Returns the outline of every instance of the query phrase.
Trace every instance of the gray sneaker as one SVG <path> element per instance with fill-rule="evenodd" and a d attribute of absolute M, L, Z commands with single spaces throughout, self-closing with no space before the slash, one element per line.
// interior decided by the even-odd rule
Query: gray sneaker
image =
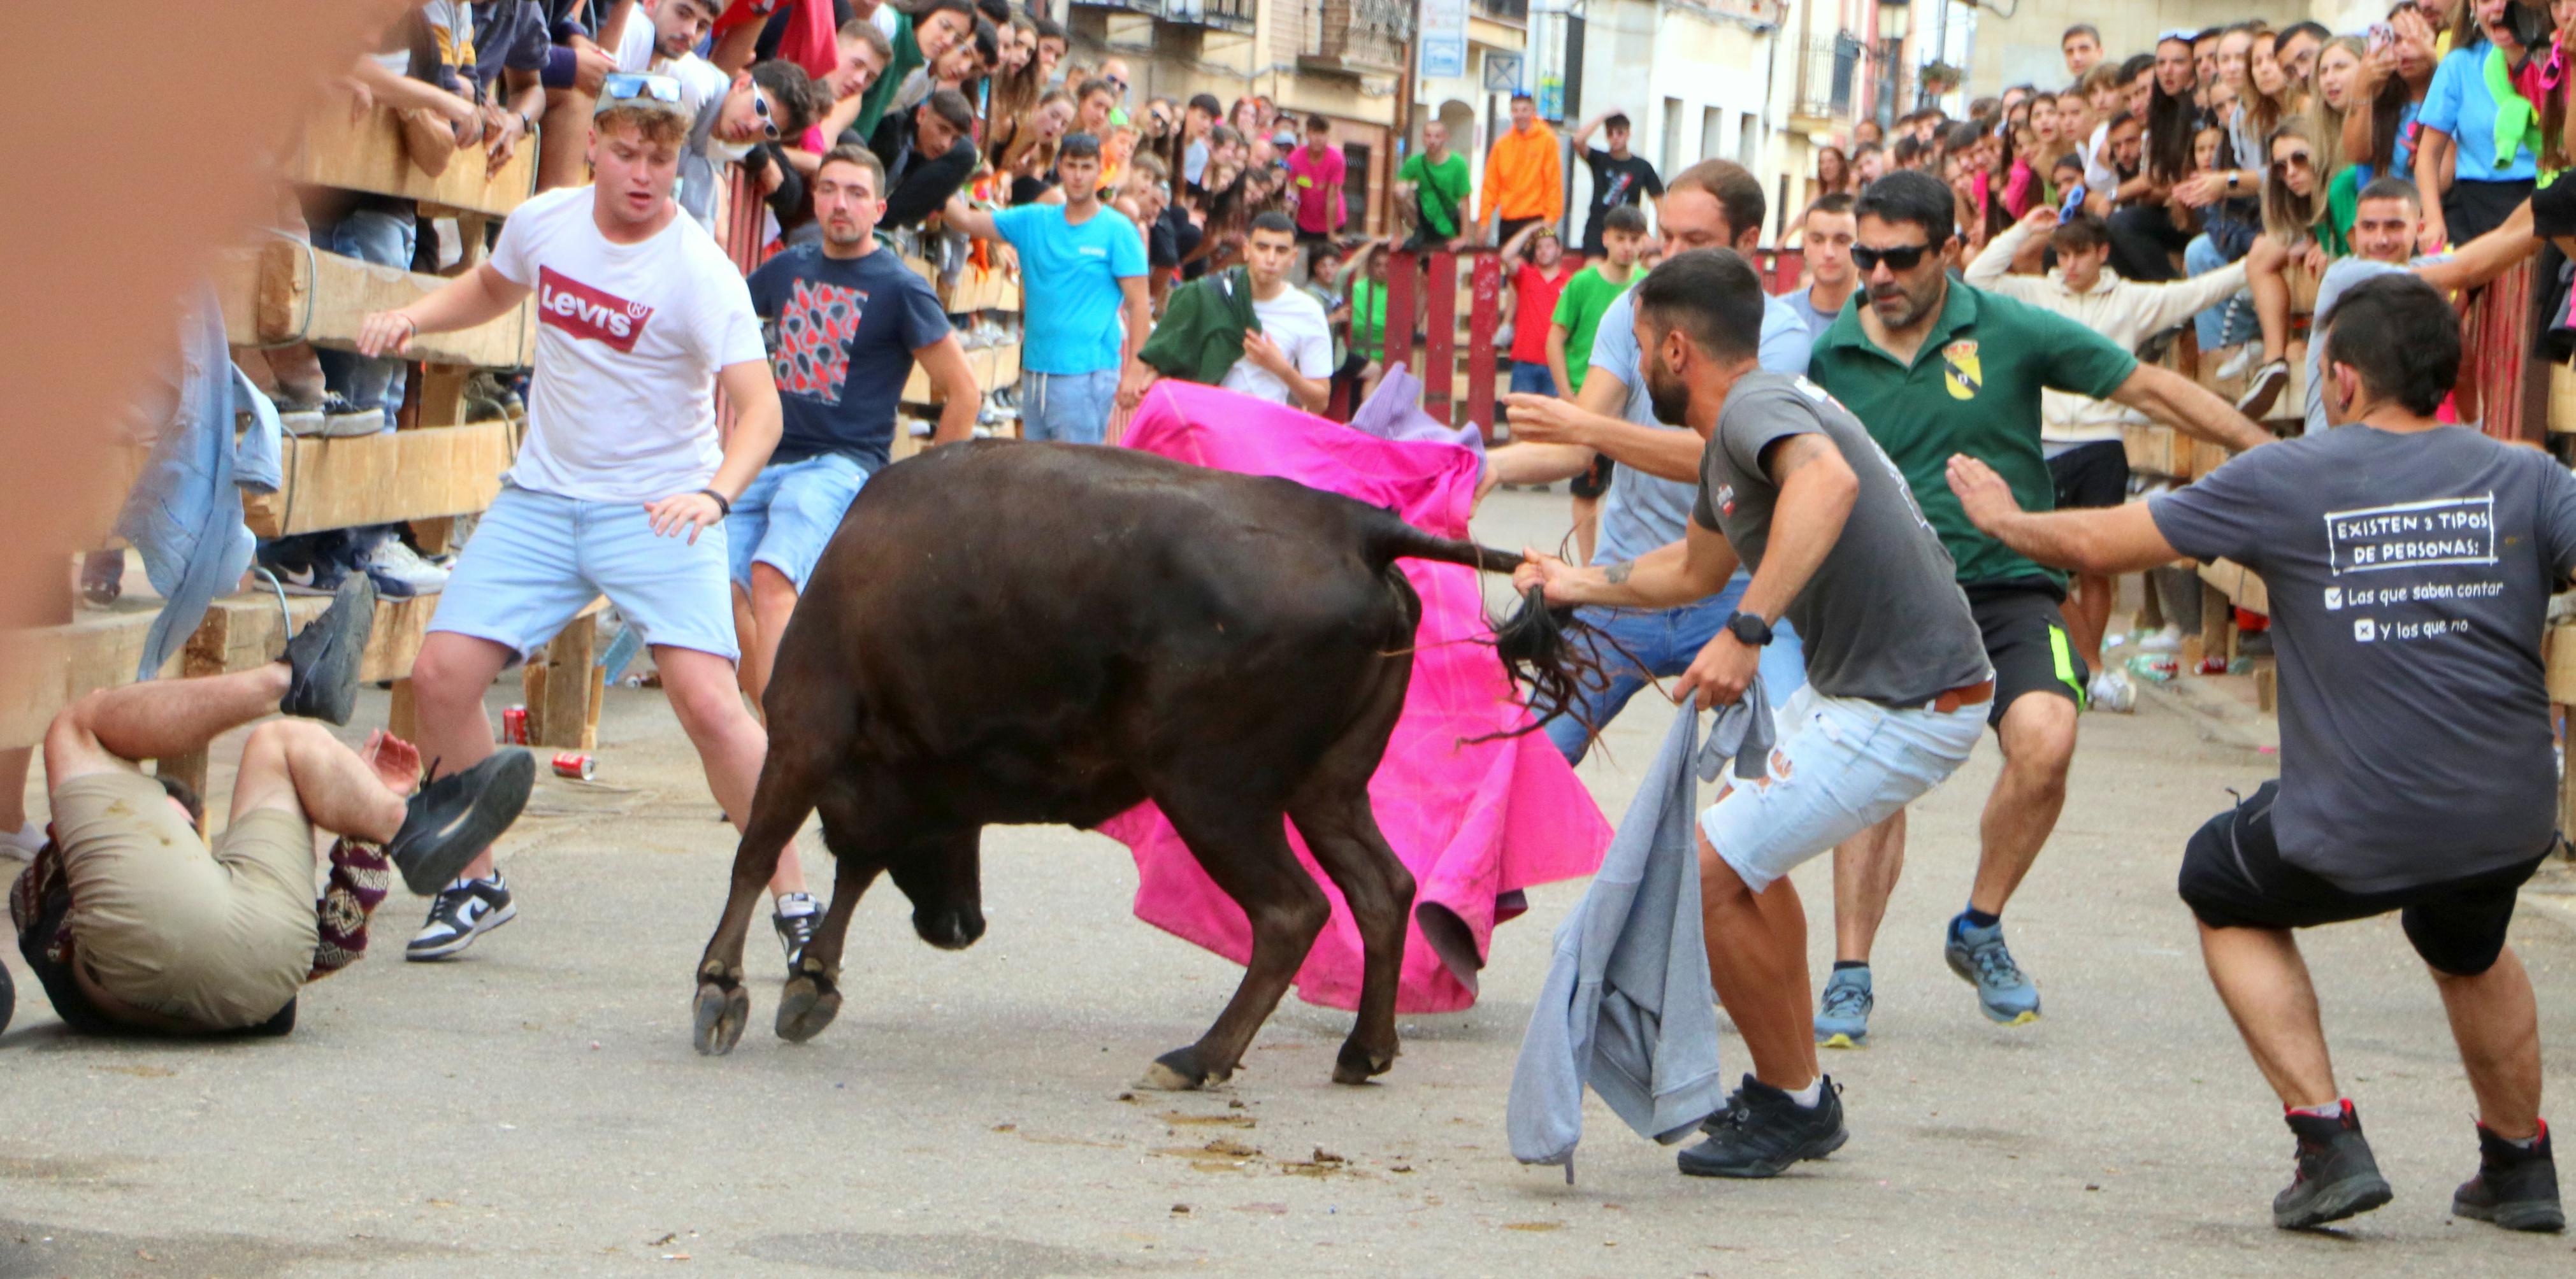
<path fill-rule="evenodd" d="M 1819 1047 L 1845 1049 L 1866 1048 L 1868 1039 L 1868 1020 L 1874 1006 L 1870 969 L 1863 967 L 1833 970 L 1824 989 L 1814 1024 L 1815 1041 Z"/>
<path fill-rule="evenodd" d="M 2039 1020 L 2041 1003 L 2039 993 L 2015 962 L 2005 942 L 2000 922 L 1985 928 L 1971 927 L 1963 913 L 1952 920 L 1947 931 L 1946 960 L 1953 972 L 1977 988 L 1981 1011 L 1991 1020 L 2004 1025 L 2023 1025 Z"/>

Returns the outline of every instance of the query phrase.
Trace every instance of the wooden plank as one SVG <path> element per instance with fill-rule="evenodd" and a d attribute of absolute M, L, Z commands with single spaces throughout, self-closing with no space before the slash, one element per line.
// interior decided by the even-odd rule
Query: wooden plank
<path fill-rule="evenodd" d="M 2198 571 L 2203 581 L 2223 594 L 2228 601 L 2250 612 L 2269 615 L 2268 592 L 2261 578 L 2243 565 L 2222 558 L 2202 564 Z"/>
<path fill-rule="evenodd" d="M 68 624 L 0 633 L 0 748 L 37 746 L 54 716 L 86 693 L 132 683 L 157 606 L 155 601 L 133 601 L 112 610 L 82 613 Z M 184 654 L 174 653 L 160 674 L 177 674 Z"/>
<path fill-rule="evenodd" d="M 492 215 L 506 215 L 532 195 L 537 147 L 520 146 L 507 164 L 493 170 L 482 147 L 459 149 L 442 174 L 432 177 L 411 162 L 397 113 L 379 103 L 353 117 L 348 100 L 333 95 L 308 117 L 303 143 L 283 175 L 293 182 L 414 199 Z"/>
<path fill-rule="evenodd" d="M 2550 701 L 2562 704 L 2576 704 L 2576 626 L 2561 626 L 2547 630 L 2544 640 L 2546 678 Z"/>
<path fill-rule="evenodd" d="M 566 626 L 522 672 L 530 744 L 557 749 L 580 749 L 592 724 L 588 704 L 595 662 L 596 615 L 585 614 Z"/>
<path fill-rule="evenodd" d="M 2547 428 L 2550 433 L 2576 433 L 2576 368 L 2564 363 L 2553 363 L 2548 366 L 2548 395 Z"/>
<path fill-rule="evenodd" d="M 2234 657 L 2234 636 L 2233 615 L 2228 598 L 2216 587 L 2203 582 L 2201 649 L 2203 667 L 2213 658 L 2225 663 Z"/>
<path fill-rule="evenodd" d="M 489 506 L 512 459 L 510 425 L 503 420 L 465 426 L 436 427 L 344 438 L 305 437 L 286 440 L 281 469 L 287 480 L 276 494 L 245 494 L 245 522 L 260 537 L 273 538 L 299 533 L 479 512 Z"/>
<path fill-rule="evenodd" d="M 2153 424 L 2134 423 L 2122 426 L 2124 445 L 2131 469 L 2185 480 L 2192 476 L 2192 451 L 2188 446 L 2190 440 L 2169 427 Z"/>
<path fill-rule="evenodd" d="M 228 341 L 236 345 L 273 345 L 301 339 L 334 350 L 353 350 L 365 315 L 406 305 L 448 282 L 440 276 L 363 262 L 280 239 L 255 247 L 235 247 L 219 252 L 214 277 L 226 319 Z M 430 362 L 493 368 L 525 367 L 532 363 L 536 320 L 532 298 L 494 321 L 460 332 L 422 335 L 413 341 L 411 357 Z"/>
<path fill-rule="evenodd" d="M 208 621 L 200 626 L 199 637 L 209 637 L 206 655 L 210 669 L 229 671 L 249 669 L 279 658 L 288 636 L 324 611 L 332 601 L 324 596 L 286 596 L 283 617 L 276 594 L 254 592 L 220 598 L 210 607 Z M 379 601 L 360 674 L 361 681 L 374 682 L 407 678 L 439 599 L 435 594 L 408 599 Z"/>

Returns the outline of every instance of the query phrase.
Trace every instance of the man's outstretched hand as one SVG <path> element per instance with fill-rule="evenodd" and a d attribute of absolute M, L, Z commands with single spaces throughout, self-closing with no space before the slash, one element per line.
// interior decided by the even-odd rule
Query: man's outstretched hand
<path fill-rule="evenodd" d="M 1986 463 L 1964 454 L 1954 454 L 1947 463 L 1947 480 L 1967 516 L 1977 528 L 1992 533 L 1998 524 L 2022 512 L 2007 482 Z"/>
<path fill-rule="evenodd" d="M 420 780 L 421 761 L 418 749 L 412 744 L 381 729 L 375 729 L 359 752 L 361 759 L 368 764 L 387 788 L 398 795 L 407 796 L 415 790 Z"/>

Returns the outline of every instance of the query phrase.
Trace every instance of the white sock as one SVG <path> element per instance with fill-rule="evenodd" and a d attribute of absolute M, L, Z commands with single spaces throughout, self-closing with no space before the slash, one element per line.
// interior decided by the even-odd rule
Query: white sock
<path fill-rule="evenodd" d="M 799 917 L 820 912 L 820 906 L 816 899 L 805 891 L 778 895 L 775 905 L 775 913 L 783 917 Z"/>
<path fill-rule="evenodd" d="M 1824 1079 L 1820 1076 L 1801 1089 L 1787 1090 L 1788 1096 L 1803 1108 L 1814 1108 L 1820 1104 Z"/>
<path fill-rule="evenodd" d="M 2342 1112 L 2341 1101 L 2309 1107 L 2287 1107 L 2288 1113 L 2320 1118 L 2340 1118 Z"/>

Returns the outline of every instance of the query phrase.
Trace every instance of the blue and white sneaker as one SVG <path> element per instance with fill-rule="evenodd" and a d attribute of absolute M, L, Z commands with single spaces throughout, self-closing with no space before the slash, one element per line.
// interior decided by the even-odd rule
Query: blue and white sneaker
<path fill-rule="evenodd" d="M 2000 922 L 1985 928 L 1972 927 L 1963 914 L 1949 923 L 1945 956 L 1951 970 L 1977 988 L 1981 1010 L 1992 1021 L 2006 1025 L 2023 1025 L 2040 1019 L 2041 995 L 2015 962 L 2005 942 Z"/>
<path fill-rule="evenodd" d="M 446 959 L 463 951 L 482 933 L 495 929 L 515 918 L 515 902 L 497 873 L 489 879 L 459 879 L 438 892 L 424 927 L 406 946 L 405 960 L 423 961 Z"/>
<path fill-rule="evenodd" d="M 1815 1041 L 1819 1047 L 1843 1049 L 1866 1048 L 1868 1039 L 1868 1020 L 1874 1004 L 1870 969 L 1863 967 L 1833 970 L 1822 994 L 1819 1011 L 1814 1022 Z"/>

